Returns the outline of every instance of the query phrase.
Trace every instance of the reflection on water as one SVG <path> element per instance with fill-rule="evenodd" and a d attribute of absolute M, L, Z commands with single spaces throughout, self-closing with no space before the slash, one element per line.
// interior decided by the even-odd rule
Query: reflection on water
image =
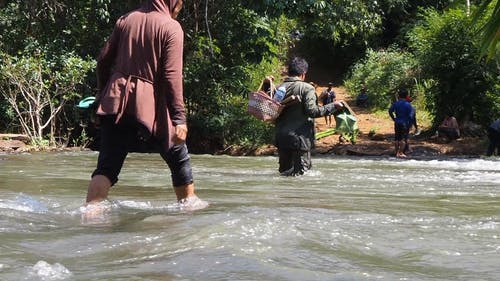
<path fill-rule="evenodd" d="M 168 171 L 160 157 L 153 154 L 131 154 L 125 164 L 118 185 L 111 190 L 102 221 L 82 222 L 82 207 L 90 175 L 98 155 L 92 152 L 0 156 L 0 280 L 500 280 L 500 201 L 498 191 L 500 180 L 500 161 L 493 159 L 401 160 L 387 158 L 359 158 L 315 157 L 313 172 L 298 178 L 280 177 L 277 173 L 277 159 L 273 157 L 240 157 L 192 155 L 198 195 L 210 203 L 210 207 L 194 212 L 182 210 L 175 202 Z"/>

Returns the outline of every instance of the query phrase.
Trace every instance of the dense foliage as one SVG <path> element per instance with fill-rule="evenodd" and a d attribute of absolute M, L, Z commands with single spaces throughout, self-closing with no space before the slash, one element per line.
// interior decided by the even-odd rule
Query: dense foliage
<path fill-rule="evenodd" d="M 106 1 L 64 1 L 60 0 L 44 1 L 37 0 L 21 1 L 4 1 L 0 3 L 0 46 L 1 84 L 0 107 L 1 131 L 27 134 L 37 144 L 58 141 L 58 145 L 69 143 L 71 139 L 78 139 L 80 136 L 71 136 L 73 129 L 78 135 L 82 131 L 79 125 L 78 114 L 75 105 L 80 97 L 94 95 L 95 81 L 93 71 L 94 60 L 92 58 L 103 41 L 103 34 L 97 31 L 105 30 L 104 26 L 108 25 L 109 15 Z M 29 103 L 19 103 L 18 111 L 11 105 L 12 101 L 31 100 L 22 95 L 27 92 L 40 97 L 37 111 L 33 111 Z M 41 121 L 38 122 L 27 122 L 26 115 Z M 38 81 L 35 77 L 41 77 Z"/>
<path fill-rule="evenodd" d="M 260 122 L 246 113 L 247 93 L 257 88 L 265 75 L 273 75 L 280 81 L 284 64 L 288 57 L 295 55 L 306 57 L 311 64 L 312 80 L 324 71 L 328 72 L 326 77 L 336 77 L 339 82 L 348 69 L 351 76 L 347 81 L 349 88 L 357 92 L 362 83 L 366 83 L 370 92 L 377 94 L 373 106 L 386 107 L 395 88 L 400 84 L 406 84 L 427 100 L 421 104 L 427 104 L 437 117 L 442 113 L 443 103 L 448 97 L 458 102 L 452 105 L 463 117 L 484 120 L 499 112 L 497 68 L 495 58 L 487 65 L 478 58 L 479 40 L 468 27 L 472 25 L 463 12 L 466 8 L 445 13 L 442 19 L 441 13 L 456 2 L 462 7 L 464 1 L 442 0 L 410 1 L 406 0 L 355 1 L 341 0 L 308 0 L 304 1 L 278 0 L 236 1 L 194 0 L 186 1 L 179 19 L 185 31 L 185 92 L 190 130 L 188 141 L 192 151 L 211 152 L 234 145 L 250 147 L 272 142 L 272 125 Z M 40 137 L 47 139 L 63 139 L 81 146 L 85 132 L 80 129 L 81 115 L 74 106 L 80 98 L 95 95 L 95 72 L 89 69 L 119 16 L 139 5 L 141 0 L 114 1 L 108 0 L 49 0 L 0 0 L 0 42 L 2 87 L 4 95 L 0 96 L 0 131 L 28 133 L 6 94 L 16 89 L 10 78 L 16 70 L 7 68 L 8 62 L 23 61 L 32 65 L 43 64 L 43 78 L 60 75 L 62 71 L 81 75 L 74 79 L 69 90 L 63 100 L 52 89 L 65 86 L 44 81 L 51 103 L 58 105 L 64 104 L 53 119 L 55 123 L 43 129 Z M 40 111 L 40 117 L 51 115 L 50 106 Z M 422 9 L 426 11 L 422 17 L 417 16 Z M 497 2 L 491 1 L 490 12 Z M 449 53 L 444 49 L 452 45 Z"/>
<path fill-rule="evenodd" d="M 418 59 L 423 79 L 434 81 L 425 93 L 428 108 L 436 118 L 436 122 L 442 120 L 447 113 L 452 113 L 461 121 L 470 120 L 486 124 L 495 118 L 494 112 L 500 112 L 500 108 L 491 107 L 498 98 L 499 93 L 495 86 L 498 82 L 500 73 L 497 65 L 493 62 L 487 62 L 481 59 L 479 41 L 475 28 L 471 28 L 474 24 L 471 19 L 462 9 L 452 9 L 442 13 L 432 10 L 425 11 L 423 15 L 423 24 L 416 26 L 408 35 L 410 44 Z"/>
<path fill-rule="evenodd" d="M 63 110 L 66 103 L 75 97 L 79 96 L 77 92 L 78 86 L 82 84 L 86 73 L 96 65 L 71 54 L 61 57 L 51 65 L 44 55 L 13 57 L 3 54 L 0 69 L 0 84 L 4 85 L 0 92 L 15 113 L 14 115 L 21 126 L 23 132 L 36 144 L 41 144 L 44 140 L 44 133 L 46 129 L 50 130 L 49 139 L 50 144 L 55 144 L 55 134 L 58 114 Z"/>
<path fill-rule="evenodd" d="M 491 9 L 491 14 L 488 15 L 488 20 L 482 25 L 480 30 L 482 34 L 481 44 L 481 48 L 482 54 L 488 54 L 488 58 L 491 58 L 496 55 L 497 50 L 498 50 L 496 46 L 500 39 L 500 1 L 496 0 L 483 0 L 480 4 L 477 10 L 476 10 L 474 18 L 476 20 L 481 17 Z"/>
<path fill-rule="evenodd" d="M 417 63 L 414 57 L 411 53 L 407 52 L 391 47 L 392 48 L 376 51 L 369 49 L 366 54 L 365 58 L 361 60 L 353 66 L 349 78 L 345 80 L 345 86 L 350 93 L 356 94 L 361 92 L 362 87 L 369 89 L 370 105 L 375 108 L 388 108 L 395 99 L 397 95 L 398 88 L 403 87 L 408 89 L 414 98 L 417 94 L 417 83 L 418 74 L 415 70 L 417 69 Z"/>
<path fill-rule="evenodd" d="M 288 20 L 279 18 L 272 19 L 247 9 L 237 1 L 215 1 L 209 6 L 204 6 L 209 2 L 196 0 L 193 5 L 186 6 L 180 19 L 183 24 L 188 40 L 185 49 L 185 92 L 190 128 L 190 136 L 188 142 L 192 151 L 200 151 L 208 148 L 221 149 L 232 144 L 244 145 L 248 147 L 272 141 L 271 127 L 246 114 L 247 91 L 256 90 L 265 75 L 273 74 L 278 77 L 281 63 L 286 57 L 289 41 L 287 25 Z M 211 16 L 207 18 L 200 15 L 202 10 Z"/>
<path fill-rule="evenodd" d="M 486 60 L 481 57 L 480 42 L 477 31 L 482 26 L 482 21 L 476 22 L 467 13 L 467 9 L 453 8 L 442 12 L 435 9 L 426 9 L 421 11 L 419 19 L 406 35 L 407 40 L 397 48 L 375 51 L 369 50 L 365 58 L 354 65 L 348 78 L 345 83 L 349 91 L 353 94 L 359 92 L 362 85 L 366 84 L 372 99 L 372 106 L 376 109 L 386 109 L 396 87 L 405 87 L 410 89 L 410 93 L 420 101 L 418 109 L 427 111 L 432 117 L 433 125 L 437 126 L 446 114 L 452 114 L 456 116 L 460 123 L 472 122 L 486 125 L 497 118 L 500 113 L 499 101 L 500 99 L 499 84 L 500 71 L 498 63 L 498 57 L 491 60 Z"/>

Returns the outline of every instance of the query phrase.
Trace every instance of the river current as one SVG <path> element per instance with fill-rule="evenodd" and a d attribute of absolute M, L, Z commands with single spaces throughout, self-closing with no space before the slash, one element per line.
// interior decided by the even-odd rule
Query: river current
<path fill-rule="evenodd" d="M 87 186 L 97 158 L 96 152 L 60 152 L 62 153 L 10 154 L 0 155 L 0 280 L 329 280 L 500 280 L 500 158 L 401 160 L 393 158 L 352 158 L 332 156 L 313 156 L 313 170 L 302 177 L 282 177 L 277 174 L 277 157 L 243 157 L 191 155 L 197 195 L 211 204 L 208 208 L 192 212 L 183 210 L 175 202 L 169 172 L 160 156 L 155 154 L 129 154 L 118 183 L 110 192 L 109 211 L 99 221 L 90 223 L 81 217 Z"/>

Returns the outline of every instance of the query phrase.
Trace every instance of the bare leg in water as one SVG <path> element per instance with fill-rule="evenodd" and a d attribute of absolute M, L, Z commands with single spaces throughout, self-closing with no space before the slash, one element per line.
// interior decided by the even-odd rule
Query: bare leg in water
<path fill-rule="evenodd" d="M 107 199 L 109 191 L 111 187 L 111 183 L 110 181 L 106 176 L 102 175 L 95 175 L 94 178 L 93 176 L 89 185 L 86 199 L 86 203 L 89 204 L 97 203 Z"/>
<path fill-rule="evenodd" d="M 91 180 L 89 185 L 86 200 L 87 207 L 90 204 L 96 204 L 101 202 L 107 199 L 109 191 L 111 187 L 111 182 L 106 176 L 102 175 L 95 175 Z M 186 209 L 191 210 L 200 209 L 208 206 L 208 203 L 199 199 L 196 195 L 194 191 L 194 183 L 190 183 L 185 185 L 174 187 L 175 194 L 178 202 L 182 204 Z M 100 214 L 106 211 L 104 207 L 102 210 L 96 212 Z"/>

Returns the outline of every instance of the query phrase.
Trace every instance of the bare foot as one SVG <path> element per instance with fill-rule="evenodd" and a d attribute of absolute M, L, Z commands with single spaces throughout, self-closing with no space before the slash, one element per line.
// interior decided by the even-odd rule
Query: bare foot
<path fill-rule="evenodd" d="M 179 202 L 178 202 L 182 210 L 191 211 L 193 211 L 203 209 L 209 206 L 208 202 L 202 200 L 195 195 L 179 200 Z"/>
<path fill-rule="evenodd" d="M 395 156 L 398 158 L 407 158 L 407 156 L 403 153 L 399 153 Z"/>
<path fill-rule="evenodd" d="M 107 201 L 100 202 L 94 203 L 89 203 L 84 206 L 80 207 L 81 215 L 81 222 L 84 224 L 104 224 L 109 223 L 109 214 L 112 208 L 111 204 Z"/>

